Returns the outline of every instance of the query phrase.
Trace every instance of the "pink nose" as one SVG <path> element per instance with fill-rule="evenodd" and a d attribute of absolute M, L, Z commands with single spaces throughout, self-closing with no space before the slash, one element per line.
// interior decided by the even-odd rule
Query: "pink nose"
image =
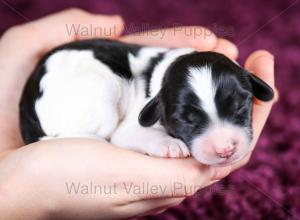
<path fill-rule="evenodd" d="M 232 156 L 236 149 L 235 144 L 230 144 L 225 147 L 217 147 L 216 146 L 215 151 L 218 157 L 223 158 L 228 158 Z"/>

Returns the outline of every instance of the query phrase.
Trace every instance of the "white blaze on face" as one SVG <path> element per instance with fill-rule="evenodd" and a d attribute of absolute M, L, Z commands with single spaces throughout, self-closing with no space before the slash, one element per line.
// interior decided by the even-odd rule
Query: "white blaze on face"
<path fill-rule="evenodd" d="M 203 66 L 205 67 L 197 68 L 190 68 L 189 71 L 189 82 L 195 93 L 198 97 L 201 102 L 202 107 L 209 116 L 210 116 L 211 120 L 217 120 L 218 116 L 216 107 L 214 99 L 216 92 L 216 90 L 213 81 L 211 72 L 211 68 L 207 66 Z"/>
<path fill-rule="evenodd" d="M 247 129 L 233 124 L 219 118 L 217 108 L 215 102 L 216 88 L 212 76 L 211 69 L 208 65 L 200 68 L 189 68 L 189 84 L 199 99 L 202 109 L 205 111 L 209 118 L 209 124 L 205 132 L 196 137 L 192 140 L 191 149 L 192 155 L 200 162 L 211 165 L 218 164 L 226 164 L 234 162 L 242 158 L 249 150 L 250 141 Z"/>

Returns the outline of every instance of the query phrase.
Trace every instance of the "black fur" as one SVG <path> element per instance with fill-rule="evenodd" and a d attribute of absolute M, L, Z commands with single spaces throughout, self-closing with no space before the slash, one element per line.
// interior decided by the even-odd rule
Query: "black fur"
<path fill-rule="evenodd" d="M 44 59 L 37 65 L 35 72 L 37 73 L 32 75 L 25 86 L 21 99 L 20 106 L 20 128 L 24 143 L 27 144 L 38 141 L 40 137 L 45 136 L 45 134 L 41 127 L 40 123 L 35 110 L 35 101 L 42 96 L 42 92 L 39 87 L 39 83 L 35 83 L 40 81 L 43 76 L 45 72 Z"/>
<path fill-rule="evenodd" d="M 144 75 L 146 82 L 145 81 L 146 85 L 146 97 L 149 97 L 150 95 L 150 79 L 151 81 L 153 71 L 156 66 L 164 57 L 164 53 L 159 53 L 158 56 L 153 57 L 150 61 L 148 66 L 142 74 L 143 75 Z"/>
<path fill-rule="evenodd" d="M 229 59 L 221 54 L 210 52 L 197 52 L 179 57 L 168 69 L 164 78 L 162 88 L 157 96 L 145 106 L 139 118 L 142 125 L 151 126 L 159 120 L 164 126 L 171 136 L 182 139 L 188 146 L 194 138 L 200 135 L 206 130 L 211 120 L 201 106 L 201 102 L 195 94 L 188 84 L 188 68 L 193 67 L 202 67 L 206 65 L 211 66 L 212 70 L 212 77 L 217 89 L 216 94 L 215 101 L 219 117 L 242 127 L 249 129 L 250 140 L 252 137 L 252 99 L 253 95 L 265 101 L 272 99 L 273 95 L 273 91 L 268 85 L 240 67 Z"/>
<path fill-rule="evenodd" d="M 250 73 L 249 72 L 250 80 L 251 84 L 252 84 L 254 96 L 258 98 L 263 101 L 268 101 L 274 98 L 274 93 L 271 87 L 270 87 L 260 79 L 256 76 Z"/>
<path fill-rule="evenodd" d="M 60 50 L 68 50 L 72 49 L 77 50 L 89 50 L 93 51 L 95 58 L 107 65 L 119 76 L 130 80 L 133 76 L 130 69 L 128 58 L 128 53 L 134 54 L 135 56 L 142 46 L 130 44 L 126 44 L 121 42 L 103 39 L 92 39 L 94 40 L 77 41 L 67 44 L 61 46 L 55 49 L 48 54 L 46 58 L 52 54 Z"/>

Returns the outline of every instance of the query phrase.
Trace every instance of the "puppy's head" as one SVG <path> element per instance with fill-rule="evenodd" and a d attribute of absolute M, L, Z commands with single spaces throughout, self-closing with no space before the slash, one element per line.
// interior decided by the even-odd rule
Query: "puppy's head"
<path fill-rule="evenodd" d="M 220 54 L 212 52 L 196 52 L 191 54 L 182 56 L 173 63 L 168 69 L 163 81 L 161 90 L 144 108 L 140 114 L 139 120 L 141 125 L 146 126 L 150 126 L 154 124 L 159 120 L 170 135 L 183 140 L 190 149 L 192 155 L 201 163 L 212 165 L 224 165 L 232 163 L 241 159 L 249 152 L 252 139 L 252 104 L 253 96 L 263 101 L 267 101 L 273 99 L 273 91 L 268 85 L 258 78 L 245 70 L 231 60 Z"/>

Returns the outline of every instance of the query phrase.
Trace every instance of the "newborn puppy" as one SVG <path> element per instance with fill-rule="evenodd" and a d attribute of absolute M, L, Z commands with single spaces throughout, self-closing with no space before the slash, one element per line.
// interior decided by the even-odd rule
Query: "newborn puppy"
<path fill-rule="evenodd" d="M 273 91 L 267 84 L 242 68 L 237 64 L 221 54 L 213 52 L 199 52 L 189 48 L 172 49 L 138 46 L 115 41 L 97 40 L 79 41 L 64 45 L 48 53 L 38 64 L 26 85 L 20 103 L 20 125 L 24 141 L 28 144 L 37 141 L 51 138 L 70 137 L 86 137 L 103 138 L 118 146 L 150 155 L 164 157 L 186 157 L 190 154 L 202 163 L 212 165 L 222 165 L 233 163 L 246 155 L 250 149 L 252 137 L 252 102 L 253 96 L 264 101 L 272 100 Z"/>

